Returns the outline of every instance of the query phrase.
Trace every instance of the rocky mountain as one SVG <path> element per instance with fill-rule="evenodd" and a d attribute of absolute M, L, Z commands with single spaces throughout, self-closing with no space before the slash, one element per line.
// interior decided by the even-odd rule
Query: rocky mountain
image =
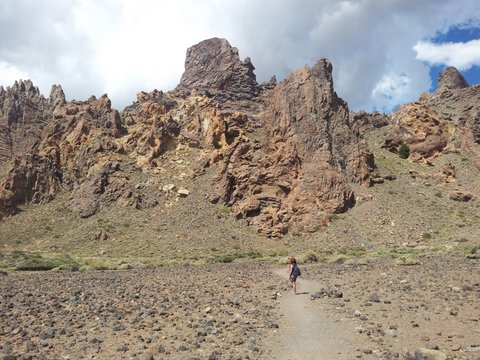
<path fill-rule="evenodd" d="M 201 201 L 213 203 L 266 237 L 312 233 L 328 225 L 333 215 L 345 212 L 355 206 L 361 190 L 385 180 L 376 169 L 373 153 L 365 141 L 365 134 L 385 126 L 391 132 L 385 137 L 384 146 L 395 153 L 403 142 L 410 147 L 410 161 L 424 162 L 449 151 L 463 151 L 480 164 L 480 129 L 479 86 L 469 86 L 455 69 L 449 68 L 441 75 L 438 92 L 423 95 L 417 102 L 405 105 L 390 116 L 377 113 L 350 113 L 347 104 L 334 91 L 331 62 L 322 58 L 312 67 L 306 66 L 293 72 L 277 85 L 275 78 L 268 83 L 258 84 L 250 58 L 241 61 L 237 50 L 224 39 L 212 38 L 187 49 L 184 73 L 176 89 L 166 93 L 157 90 L 138 93 L 136 102 L 120 112 L 112 108 L 107 95 L 67 103 L 60 87 L 54 86 L 49 98 L 45 99 L 30 81 L 20 81 L 10 88 L 0 90 L 0 160 L 11 164 L 0 183 L 0 217 L 17 214 L 27 203 L 45 204 L 60 196 L 66 196 L 65 208 L 85 219 L 115 206 L 142 209 L 174 206 L 179 198 L 189 196 L 197 179 L 205 179 Z"/>
<path fill-rule="evenodd" d="M 305 67 L 292 73 L 266 96 L 266 108 L 261 117 L 265 134 L 261 142 L 242 141 L 233 143 L 225 157 L 216 184 L 220 200 L 231 206 L 237 218 L 249 218 L 249 223 L 254 225 L 263 233 L 269 236 L 283 235 L 289 232 L 311 232 L 326 224 L 330 214 L 344 212 L 355 204 L 354 193 L 349 186 L 349 182 L 369 183 L 374 164 L 373 157 L 349 123 L 348 107 L 345 102 L 336 95 L 333 89 L 332 66 L 328 60 L 322 58 L 313 68 Z"/>
<path fill-rule="evenodd" d="M 46 123 L 51 117 L 53 112 L 56 108 L 65 104 L 65 96 L 61 87 L 57 85 L 53 85 L 50 95 L 48 99 L 44 98 L 40 93 L 38 88 L 29 80 L 24 81 L 20 80 L 15 82 L 11 87 L 4 88 L 0 86 L 0 170 L 4 168 L 11 160 L 29 150 L 33 144 L 39 140 L 40 133 Z"/>
<path fill-rule="evenodd" d="M 397 110 L 391 117 L 392 131 L 385 140 L 385 146 L 395 153 L 402 142 L 410 146 L 410 160 L 427 162 L 432 158 L 447 152 L 456 151 L 462 152 L 474 161 L 478 169 L 480 169 L 480 85 L 469 86 L 458 70 L 452 67 L 447 67 L 439 76 L 438 88 L 435 93 L 423 94 L 417 102 L 404 105 Z"/>

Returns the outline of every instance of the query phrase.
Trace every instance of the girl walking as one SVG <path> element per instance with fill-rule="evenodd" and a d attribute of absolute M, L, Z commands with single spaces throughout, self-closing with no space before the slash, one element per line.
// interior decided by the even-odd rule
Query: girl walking
<path fill-rule="evenodd" d="M 291 256 L 293 257 L 290 257 L 289 274 L 289 278 L 292 285 L 293 292 L 296 296 L 297 293 L 296 282 L 297 277 L 301 275 L 301 272 L 297 264 L 295 257 Z"/>

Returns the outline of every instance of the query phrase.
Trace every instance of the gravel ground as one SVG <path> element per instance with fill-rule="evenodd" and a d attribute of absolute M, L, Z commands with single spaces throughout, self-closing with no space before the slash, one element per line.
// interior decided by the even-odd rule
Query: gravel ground
<path fill-rule="evenodd" d="M 260 279 L 277 280 L 263 264 L 240 265 L 231 264 L 200 267 L 155 268 L 138 270 L 61 273 L 44 272 L 14 273 L 0 278 L 0 351 L 5 355 L 11 355 L 19 359 L 137 359 L 255 359 L 262 355 L 261 342 L 274 327 L 276 301 L 272 299 L 272 287 L 269 281 L 254 281 Z"/>
<path fill-rule="evenodd" d="M 14 272 L 0 278 L 0 353 L 13 359 L 270 359 L 269 346 L 275 338 L 279 327 L 288 326 L 289 321 L 280 312 L 279 299 L 291 295 L 285 279 L 277 276 L 278 266 L 256 263 L 252 264 L 219 264 L 199 267 L 155 268 L 129 270 L 63 273 L 45 272 Z M 421 259 L 423 264 L 414 266 L 397 266 L 390 260 L 377 261 L 366 265 L 322 264 L 302 265 L 302 276 L 318 285 L 318 291 L 310 291 L 305 297 L 311 302 L 313 311 L 341 324 L 343 328 L 363 338 L 362 346 L 356 349 L 356 357 L 367 359 L 415 359 L 415 351 L 429 351 L 455 359 L 480 359 L 480 276 L 478 260 L 452 256 Z M 303 282 L 299 279 L 299 292 Z"/>
<path fill-rule="evenodd" d="M 480 264 L 478 259 L 468 259 L 463 256 L 442 256 L 422 259 L 422 264 L 414 266 L 397 266 L 387 260 L 365 265 L 320 265 L 308 266 L 304 272 L 304 276 L 317 280 L 321 285 L 318 293 L 314 294 L 319 310 L 340 321 L 350 323 L 350 328 L 363 335 L 366 341 L 360 355 L 365 358 L 375 358 L 390 359 L 401 358 L 424 359 L 411 355 L 420 349 L 427 349 L 437 357 L 426 357 L 440 360 L 444 356 L 453 359 L 480 359 Z"/>

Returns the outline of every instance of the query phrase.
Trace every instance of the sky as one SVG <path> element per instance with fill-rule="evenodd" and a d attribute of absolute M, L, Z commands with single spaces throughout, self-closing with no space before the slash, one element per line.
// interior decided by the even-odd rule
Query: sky
<path fill-rule="evenodd" d="M 108 93 L 114 107 L 120 110 L 135 101 L 137 92 L 156 89 L 166 91 L 175 88 L 183 74 L 186 48 L 212 37 L 226 38 L 231 45 L 238 48 L 241 58 L 251 57 L 258 83 L 268 81 L 274 74 L 279 82 L 292 71 L 305 65 L 312 66 L 323 56 L 333 63 L 335 91 L 348 103 L 351 110 L 360 110 L 389 112 L 404 103 L 416 100 L 422 92 L 435 91 L 438 73 L 447 66 L 457 66 L 470 84 L 480 83 L 480 0 L 185 0 L 0 0 L 0 85 L 11 86 L 16 79 L 31 79 L 47 97 L 53 84 L 61 84 L 68 99 L 82 100 Z"/>

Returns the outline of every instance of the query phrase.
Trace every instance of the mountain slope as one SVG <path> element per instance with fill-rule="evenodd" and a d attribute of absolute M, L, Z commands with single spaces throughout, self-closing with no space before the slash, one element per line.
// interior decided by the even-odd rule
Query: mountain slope
<path fill-rule="evenodd" d="M 84 101 L 65 102 L 61 88 L 55 86 L 47 101 L 29 81 L 0 92 L 4 106 L 1 119 L 4 129 L 18 137 L 19 148 L 1 147 L 4 169 L 9 158 L 15 157 L 0 183 L 0 224 L 2 253 L 18 249 L 75 254 L 82 257 L 102 256 L 163 262 L 171 260 L 195 262 L 204 259 L 230 260 L 236 258 L 281 256 L 293 252 L 320 256 L 346 248 L 379 253 L 388 249 L 429 249 L 433 251 L 480 243 L 478 194 L 480 189 L 478 177 L 480 158 L 480 87 L 468 85 L 455 69 L 448 68 L 441 76 L 437 93 L 422 95 L 417 102 L 405 105 L 390 116 L 385 114 L 349 113 L 348 105 L 334 93 L 331 63 L 323 58 L 315 66 L 298 69 L 280 83 L 257 84 L 250 59 L 241 61 L 236 50 L 226 40 L 214 38 L 199 43 L 187 50 L 186 69 L 178 87 L 172 92 L 140 92 L 135 103 L 120 112 L 112 108 L 106 95 Z M 6 114 L 20 114 L 26 101 L 37 103 L 35 113 L 23 110 L 23 122 Z M 399 158 L 398 147 L 406 143 L 411 151 L 408 159 Z"/>

